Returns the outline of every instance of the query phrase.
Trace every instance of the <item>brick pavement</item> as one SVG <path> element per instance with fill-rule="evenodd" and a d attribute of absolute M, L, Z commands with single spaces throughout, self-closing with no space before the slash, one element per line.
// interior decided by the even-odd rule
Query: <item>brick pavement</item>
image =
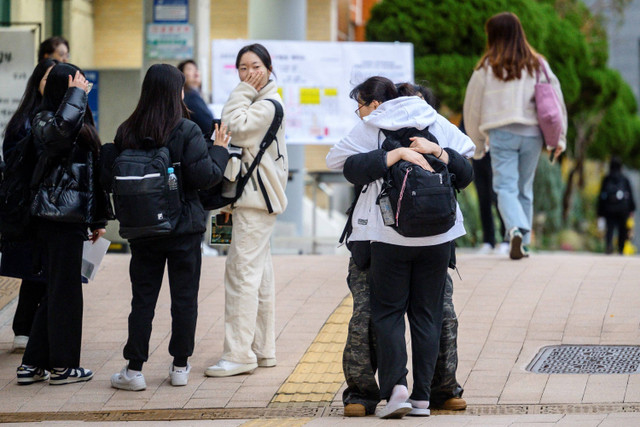
<path fill-rule="evenodd" d="M 224 258 L 204 258 L 196 348 L 192 361 L 193 369 L 188 387 L 171 388 L 166 377 L 171 360 L 167 350 L 170 324 L 168 287 L 164 285 L 158 304 L 151 341 L 150 361 L 143 368 L 149 389 L 135 393 L 110 389 L 109 376 L 123 367 L 122 350 L 125 340 L 130 298 L 127 255 L 108 255 L 95 282 L 85 285 L 85 312 L 82 363 L 97 373 L 89 383 L 54 387 L 43 384 L 17 387 L 14 374 L 21 356 L 9 353 L 13 336 L 10 325 L 15 302 L 0 310 L 0 422 L 12 414 L 49 418 L 74 413 L 81 419 L 117 420 L 124 414 L 160 422 L 170 409 L 190 425 L 198 419 L 236 417 L 242 420 L 216 421 L 216 425 L 239 425 L 250 418 L 265 416 L 278 419 L 246 421 L 252 425 L 360 425 L 381 423 L 375 418 L 356 420 L 326 415 L 340 415 L 339 391 L 331 402 L 301 402 L 276 410 L 273 399 L 304 357 L 307 361 L 330 347 L 310 347 L 330 316 L 348 295 L 345 280 L 347 258 L 340 256 L 275 256 L 277 299 L 277 368 L 259 369 L 253 374 L 228 378 L 206 378 L 200 374 L 220 357 L 222 350 L 224 292 L 222 284 Z M 454 300 L 459 317 L 459 381 L 464 385 L 469 408 L 465 414 L 435 416 L 420 420 L 403 420 L 403 425 L 602 425 L 640 425 L 640 375 L 563 375 L 533 374 L 524 369 L 541 347 L 556 344 L 640 344 L 640 258 L 560 253 L 538 254 L 517 263 L 502 257 L 461 253 L 458 261 L 463 280 L 454 277 Z M 303 389 L 313 392 L 314 383 Z M 301 416 L 305 409 L 312 415 Z M 315 413 L 319 406 L 329 406 Z"/>

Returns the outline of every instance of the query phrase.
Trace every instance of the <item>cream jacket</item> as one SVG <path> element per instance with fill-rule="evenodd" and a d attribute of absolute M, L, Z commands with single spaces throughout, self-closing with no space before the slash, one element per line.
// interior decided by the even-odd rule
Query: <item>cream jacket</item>
<path fill-rule="evenodd" d="M 226 123 L 232 135 L 232 144 L 242 148 L 242 172 L 245 173 L 259 151 L 259 147 L 274 118 L 275 112 L 273 104 L 264 100 L 268 98 L 274 99 L 284 106 L 274 81 L 269 81 L 267 85 L 258 92 L 249 84 L 242 82 L 233 90 L 222 111 L 222 122 Z M 288 178 L 288 157 L 285 142 L 284 119 L 277 133 L 277 139 L 269 146 L 246 186 L 242 195 L 232 207 L 254 208 L 268 211 L 267 204 L 259 187 L 258 174 L 263 183 L 274 214 L 280 214 L 286 209 L 287 201 L 285 190 Z"/>
<path fill-rule="evenodd" d="M 534 89 L 536 78 L 523 71 L 520 79 L 505 82 L 496 78 L 490 66 L 483 66 L 482 68 L 475 70 L 468 84 L 465 97 L 463 111 L 464 125 L 467 135 L 472 139 L 476 146 L 474 158 L 478 159 L 483 157 L 489 146 L 489 130 L 512 124 L 538 126 L 535 102 Z M 546 60 L 540 58 L 547 70 L 552 84 L 560 101 L 564 115 L 563 122 L 563 130 L 560 137 L 559 145 L 564 150 L 566 146 L 567 116 L 566 108 L 559 81 L 550 68 Z M 541 71 L 539 80 L 546 81 L 545 74 Z"/>

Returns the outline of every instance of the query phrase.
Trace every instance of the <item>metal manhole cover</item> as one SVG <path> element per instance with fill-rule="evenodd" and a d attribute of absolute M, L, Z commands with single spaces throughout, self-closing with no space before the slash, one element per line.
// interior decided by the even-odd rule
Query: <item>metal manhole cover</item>
<path fill-rule="evenodd" d="M 631 374 L 640 372 L 640 346 L 620 345 L 561 345 L 543 347 L 526 369 L 534 373 L 553 374 Z"/>

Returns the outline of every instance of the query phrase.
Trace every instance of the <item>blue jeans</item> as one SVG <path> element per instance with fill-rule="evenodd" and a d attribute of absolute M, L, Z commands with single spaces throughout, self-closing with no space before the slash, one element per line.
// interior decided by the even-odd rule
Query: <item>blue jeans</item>
<path fill-rule="evenodd" d="M 504 222 L 507 232 L 517 226 L 524 235 L 523 244 L 530 244 L 530 231 L 532 226 L 533 210 L 533 184 L 536 170 L 543 144 L 542 136 L 524 136 L 497 129 L 489 131 L 490 150 L 492 162 L 493 186 L 498 198 L 498 208 Z"/>

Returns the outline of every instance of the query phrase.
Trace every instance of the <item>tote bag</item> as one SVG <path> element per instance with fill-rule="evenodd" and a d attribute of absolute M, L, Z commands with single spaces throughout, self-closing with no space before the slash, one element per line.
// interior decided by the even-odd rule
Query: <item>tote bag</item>
<path fill-rule="evenodd" d="M 542 83 L 540 80 L 540 70 L 536 70 L 535 98 L 538 122 L 544 138 L 545 144 L 552 149 L 558 146 L 562 129 L 563 114 L 561 105 L 557 95 L 552 85 L 544 63 L 540 60 L 540 67 L 544 73 L 547 81 Z"/>

